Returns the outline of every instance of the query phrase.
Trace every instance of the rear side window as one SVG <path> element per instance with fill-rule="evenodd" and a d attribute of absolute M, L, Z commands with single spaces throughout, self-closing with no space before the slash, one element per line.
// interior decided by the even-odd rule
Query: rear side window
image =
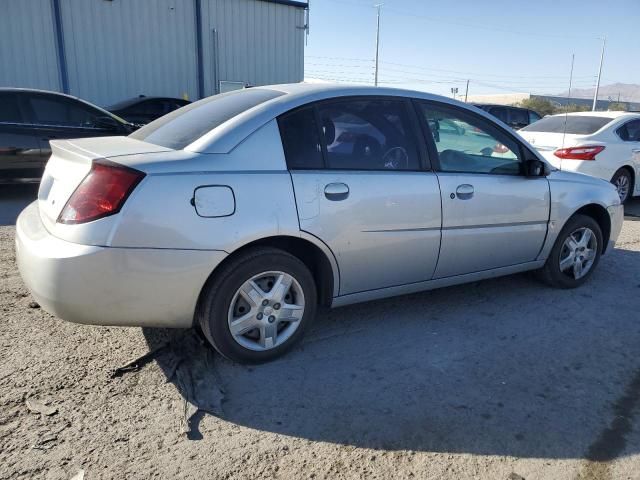
<path fill-rule="evenodd" d="M 292 170 L 301 169 L 319 169 L 323 168 L 323 163 L 322 150 L 318 126 L 315 117 L 314 109 L 310 107 L 292 112 L 280 117 L 278 121 L 280 131 L 288 168 Z"/>
<path fill-rule="evenodd" d="M 0 122 L 17 123 L 22 123 L 22 116 L 20 110 L 18 97 L 16 94 L 6 93 L 0 93 Z"/>
<path fill-rule="evenodd" d="M 491 114 L 503 122 L 503 123 L 508 124 L 509 122 L 508 113 L 507 108 L 503 107 L 494 107 L 489 110 L 490 115 Z"/>
<path fill-rule="evenodd" d="M 326 150 L 327 169 L 373 170 L 420 170 L 418 147 L 412 129 L 404 100 L 370 99 L 355 99 L 321 103 L 317 106 Z"/>
<path fill-rule="evenodd" d="M 107 116 L 98 110 L 90 107 L 72 99 L 50 95 L 35 94 L 28 97 L 28 102 L 32 115 L 32 123 L 46 125 L 68 127 L 100 128 L 100 123 L 99 118 Z"/>
<path fill-rule="evenodd" d="M 510 118 L 509 125 L 517 128 L 521 128 L 529 124 L 529 116 L 527 111 L 515 108 L 510 109 Z"/>
<path fill-rule="evenodd" d="M 575 115 L 558 115 L 544 118 L 522 129 L 524 131 L 551 133 L 561 133 L 565 132 L 565 118 L 566 120 L 566 134 L 589 135 L 594 133 L 612 121 L 612 119 L 607 117 Z"/>
<path fill-rule="evenodd" d="M 640 141 L 640 120 L 636 120 L 627 123 L 618 129 L 617 132 L 621 139 L 625 141 L 629 141 L 636 142 Z"/>
<path fill-rule="evenodd" d="M 169 148 L 176 149 L 182 149 L 213 129 L 241 113 L 258 105 L 280 96 L 282 92 L 267 89 L 257 88 L 256 89 L 238 90 L 209 97 L 172 112 L 146 125 L 129 136 L 133 138 Z"/>

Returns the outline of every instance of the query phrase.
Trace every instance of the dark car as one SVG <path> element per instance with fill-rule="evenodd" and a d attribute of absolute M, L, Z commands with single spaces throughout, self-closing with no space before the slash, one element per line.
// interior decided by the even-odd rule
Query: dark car
<path fill-rule="evenodd" d="M 542 118 L 539 114 L 532 110 L 520 107 L 489 104 L 475 104 L 475 106 L 489 113 L 514 129 L 520 129 Z"/>
<path fill-rule="evenodd" d="M 176 98 L 160 97 L 147 97 L 141 94 L 141 96 L 117 103 L 107 108 L 111 112 L 116 115 L 123 118 L 132 123 L 137 124 L 146 124 L 166 114 L 190 103 L 190 101 Z"/>
<path fill-rule="evenodd" d="M 129 135 L 136 127 L 104 110 L 78 98 L 54 92 L 28 89 L 0 88 L 0 183 L 38 181 L 42 175 L 46 163 L 51 153 L 49 140 L 87 137 Z"/>

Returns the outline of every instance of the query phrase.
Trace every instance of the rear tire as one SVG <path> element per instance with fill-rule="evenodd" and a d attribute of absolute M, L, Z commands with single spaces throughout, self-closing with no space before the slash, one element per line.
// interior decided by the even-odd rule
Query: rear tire
<path fill-rule="evenodd" d="M 615 186 L 620 198 L 621 203 L 623 204 L 627 203 L 633 194 L 634 185 L 633 178 L 631 172 L 627 168 L 623 167 L 618 170 L 611 179 L 611 183 Z"/>
<path fill-rule="evenodd" d="M 317 290 L 312 274 L 302 261 L 285 251 L 269 247 L 257 247 L 240 254 L 229 262 L 207 282 L 202 292 L 196 315 L 197 320 L 206 338 L 217 351 L 228 359 L 241 363 L 259 363 L 273 360 L 291 349 L 302 337 L 305 331 L 316 315 L 317 303 Z"/>
<path fill-rule="evenodd" d="M 559 235 L 543 268 L 537 271 L 538 277 L 547 284 L 556 288 L 568 289 L 580 286 L 592 275 L 600 259 L 603 243 L 603 236 L 599 225 L 593 218 L 585 215 L 577 214 L 568 220 Z"/>

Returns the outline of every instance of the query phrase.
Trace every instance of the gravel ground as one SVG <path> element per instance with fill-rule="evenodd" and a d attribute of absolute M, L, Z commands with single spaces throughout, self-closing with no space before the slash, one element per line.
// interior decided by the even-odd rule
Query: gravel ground
<path fill-rule="evenodd" d="M 66 323 L 30 305 L 31 299 L 15 267 L 12 226 L 0 226 L 0 478 L 68 479 L 84 470 L 84 478 L 244 478 L 387 478 L 587 479 L 640 479 L 640 355 L 640 217 L 628 217 L 617 248 L 604 257 L 590 283 L 575 291 L 549 289 L 525 274 L 338 309 L 321 315 L 303 344 L 283 359 L 251 369 L 225 361 L 205 346 L 193 331 L 91 327 Z M 156 352 L 129 371 L 113 371 L 150 351 Z"/>

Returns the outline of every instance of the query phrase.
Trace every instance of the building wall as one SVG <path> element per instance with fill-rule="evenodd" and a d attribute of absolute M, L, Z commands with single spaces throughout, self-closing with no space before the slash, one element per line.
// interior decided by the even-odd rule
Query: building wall
<path fill-rule="evenodd" d="M 0 86 L 27 87 L 63 91 L 60 55 L 66 59 L 68 92 L 97 104 L 107 106 L 121 100 L 143 94 L 199 99 L 201 89 L 204 96 L 219 92 L 220 81 L 257 85 L 303 81 L 305 9 L 272 1 L 256 0 L 3 0 L 0 17 Z M 63 45 L 63 56 L 57 47 L 54 8 L 58 4 Z M 197 25 L 199 20 L 201 27 L 201 69 L 199 65 Z"/>
<path fill-rule="evenodd" d="M 75 95 L 101 105 L 109 105 L 125 98 L 142 94 L 181 97 L 185 94 L 190 98 L 197 98 L 194 1 L 160 0 L 61 0 L 61 10 L 69 77 L 69 90 Z"/>
<path fill-rule="evenodd" d="M 304 10 L 281 4 L 251 0 L 202 0 L 203 10 L 202 20 L 203 28 L 203 52 L 205 84 L 205 95 L 215 94 L 219 82 L 239 82 L 257 85 L 297 82 L 302 81 L 304 76 Z"/>
<path fill-rule="evenodd" d="M 8 86 L 57 90 L 61 89 L 54 29 L 53 13 L 51 7 L 51 0 L 3 0 L 0 6 L 0 86 Z"/>

